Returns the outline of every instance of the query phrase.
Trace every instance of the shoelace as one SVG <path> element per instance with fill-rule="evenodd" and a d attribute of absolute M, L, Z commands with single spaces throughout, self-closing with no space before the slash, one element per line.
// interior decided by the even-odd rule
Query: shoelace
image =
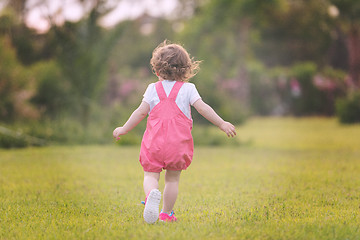
<path fill-rule="evenodd" d="M 173 210 L 170 214 L 167 215 L 170 216 L 170 217 L 175 214 Z M 163 213 L 162 209 L 160 213 Z"/>

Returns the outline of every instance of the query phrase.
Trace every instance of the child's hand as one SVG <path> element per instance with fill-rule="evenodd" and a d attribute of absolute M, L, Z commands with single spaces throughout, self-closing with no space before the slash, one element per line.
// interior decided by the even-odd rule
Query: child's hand
<path fill-rule="evenodd" d="M 124 129 L 123 127 L 120 127 L 116 128 L 113 132 L 113 136 L 116 140 L 120 140 L 120 135 L 125 135 L 127 133 Z"/>
<path fill-rule="evenodd" d="M 234 125 L 230 124 L 232 123 L 227 122 L 223 122 L 220 126 L 219 128 L 226 133 L 228 137 L 232 137 L 236 136 L 236 131 Z"/>

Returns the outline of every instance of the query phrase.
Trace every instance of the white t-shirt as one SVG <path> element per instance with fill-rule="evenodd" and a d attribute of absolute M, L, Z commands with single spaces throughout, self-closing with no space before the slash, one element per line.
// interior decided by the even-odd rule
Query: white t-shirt
<path fill-rule="evenodd" d="M 175 102 L 182 112 L 191 120 L 191 112 L 190 105 L 193 105 L 197 100 L 201 99 L 201 98 L 194 84 L 185 82 L 180 89 Z M 151 83 L 147 88 L 144 94 L 143 101 L 150 105 L 150 109 L 149 113 L 160 101 L 156 91 L 155 83 Z M 169 96 L 170 92 L 176 81 L 163 80 L 162 83 L 164 89 L 167 96 Z"/>

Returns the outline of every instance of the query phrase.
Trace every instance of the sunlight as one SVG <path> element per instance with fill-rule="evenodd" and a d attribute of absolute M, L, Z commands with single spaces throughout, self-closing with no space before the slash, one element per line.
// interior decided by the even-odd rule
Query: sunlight
<path fill-rule="evenodd" d="M 63 1 L 59 0 L 47 0 L 41 3 L 35 0 L 30 0 L 26 6 L 30 9 L 26 17 L 27 25 L 31 28 L 37 29 L 38 32 L 46 32 L 50 27 L 52 22 L 57 25 L 61 25 L 66 21 L 71 21 L 75 22 L 80 20 L 84 13 L 88 11 L 91 7 L 82 4 L 75 0 L 67 0 Z M 145 1 L 113 1 L 108 4 L 109 8 L 115 7 L 114 9 L 104 17 L 101 19 L 100 24 L 105 27 L 112 27 L 121 21 L 128 19 L 134 19 L 143 14 L 147 14 L 154 17 L 159 17 L 161 16 L 170 17 L 172 12 L 175 10 L 178 3 L 177 0 L 149 0 Z M 1 9 L 1 2 L 0 7 Z"/>

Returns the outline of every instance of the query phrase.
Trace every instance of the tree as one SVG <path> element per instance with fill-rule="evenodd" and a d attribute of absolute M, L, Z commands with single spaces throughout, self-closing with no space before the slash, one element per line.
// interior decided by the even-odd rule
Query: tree
<path fill-rule="evenodd" d="M 285 1 L 283 11 L 269 11 L 263 24 L 257 27 L 259 30 L 259 41 L 253 46 L 256 57 L 270 67 L 283 66 L 290 66 L 299 62 L 312 61 L 321 66 L 329 65 L 329 49 L 332 43 L 333 22 L 328 13 L 327 6 L 323 1 L 313 1 L 300 0 L 296 1 Z"/>
<path fill-rule="evenodd" d="M 9 39 L 4 38 L 0 38 L 0 110 L 0 120 L 7 121 L 13 120 L 19 117 L 37 117 L 38 113 L 33 109 L 31 107 L 28 103 L 29 98 L 32 96 L 32 93 L 28 86 L 32 80 L 28 70 L 17 60 L 16 56 L 15 51 L 10 42 Z"/>
<path fill-rule="evenodd" d="M 71 93 L 74 97 L 74 106 L 78 106 L 81 121 L 84 126 L 88 124 L 90 115 L 91 107 L 96 98 L 101 91 L 105 81 L 105 75 L 107 68 L 107 61 L 115 43 L 122 33 L 122 28 L 117 28 L 111 31 L 107 31 L 98 25 L 99 18 L 105 14 L 103 1 L 98 1 L 87 17 L 77 23 L 66 22 L 61 26 L 54 25 L 51 30 L 54 32 L 58 46 L 57 56 L 64 75 L 67 79 L 71 87 Z"/>
<path fill-rule="evenodd" d="M 27 27 L 24 21 L 27 10 L 26 6 L 26 1 L 20 0 L 16 0 L 12 1 L 8 1 L 6 7 L 1 11 L 0 18 L 0 35 L 6 36 L 7 38 L 11 39 L 11 43 L 16 51 L 17 56 L 20 61 L 24 64 L 29 65 L 37 60 L 36 52 L 37 50 L 35 46 L 36 39 L 36 35 L 35 31 Z M 36 44 L 39 46 L 41 44 Z"/>
<path fill-rule="evenodd" d="M 230 93 L 223 93 L 222 96 L 217 96 L 218 99 L 227 99 L 223 101 L 228 102 L 229 94 L 236 103 L 234 105 L 234 113 L 250 111 L 250 104 L 249 100 L 250 90 L 248 72 L 246 66 L 248 61 L 254 59 L 254 53 L 251 47 L 256 40 L 257 32 L 256 26 L 265 24 L 269 12 L 275 13 L 282 10 L 284 4 L 284 0 L 273 0 L 269 1 L 259 0 L 247 0 L 243 1 L 229 0 L 225 1 L 219 0 L 215 0 L 207 2 L 196 11 L 196 15 L 188 21 L 181 38 L 189 47 L 191 52 L 199 59 L 204 61 L 200 75 L 202 80 L 198 85 L 200 89 L 209 99 L 209 103 L 215 107 L 220 109 L 219 112 L 225 114 L 227 118 L 236 121 L 241 121 L 240 116 L 231 116 L 229 111 L 225 107 L 223 113 L 220 105 L 226 105 L 216 100 L 216 95 L 207 93 L 207 89 L 225 89 L 217 85 L 221 84 L 232 85 Z"/>
<path fill-rule="evenodd" d="M 337 24 L 338 24 L 347 37 L 347 46 L 349 57 L 349 70 L 352 80 L 357 88 L 360 88 L 360 2 L 357 0 L 329 0 L 337 8 L 339 12 Z"/>
<path fill-rule="evenodd" d="M 24 18 L 27 12 L 27 10 L 26 6 L 27 0 L 9 0 L 6 5 L 6 6 L 14 11 L 17 17 L 19 23 L 24 21 Z"/>

